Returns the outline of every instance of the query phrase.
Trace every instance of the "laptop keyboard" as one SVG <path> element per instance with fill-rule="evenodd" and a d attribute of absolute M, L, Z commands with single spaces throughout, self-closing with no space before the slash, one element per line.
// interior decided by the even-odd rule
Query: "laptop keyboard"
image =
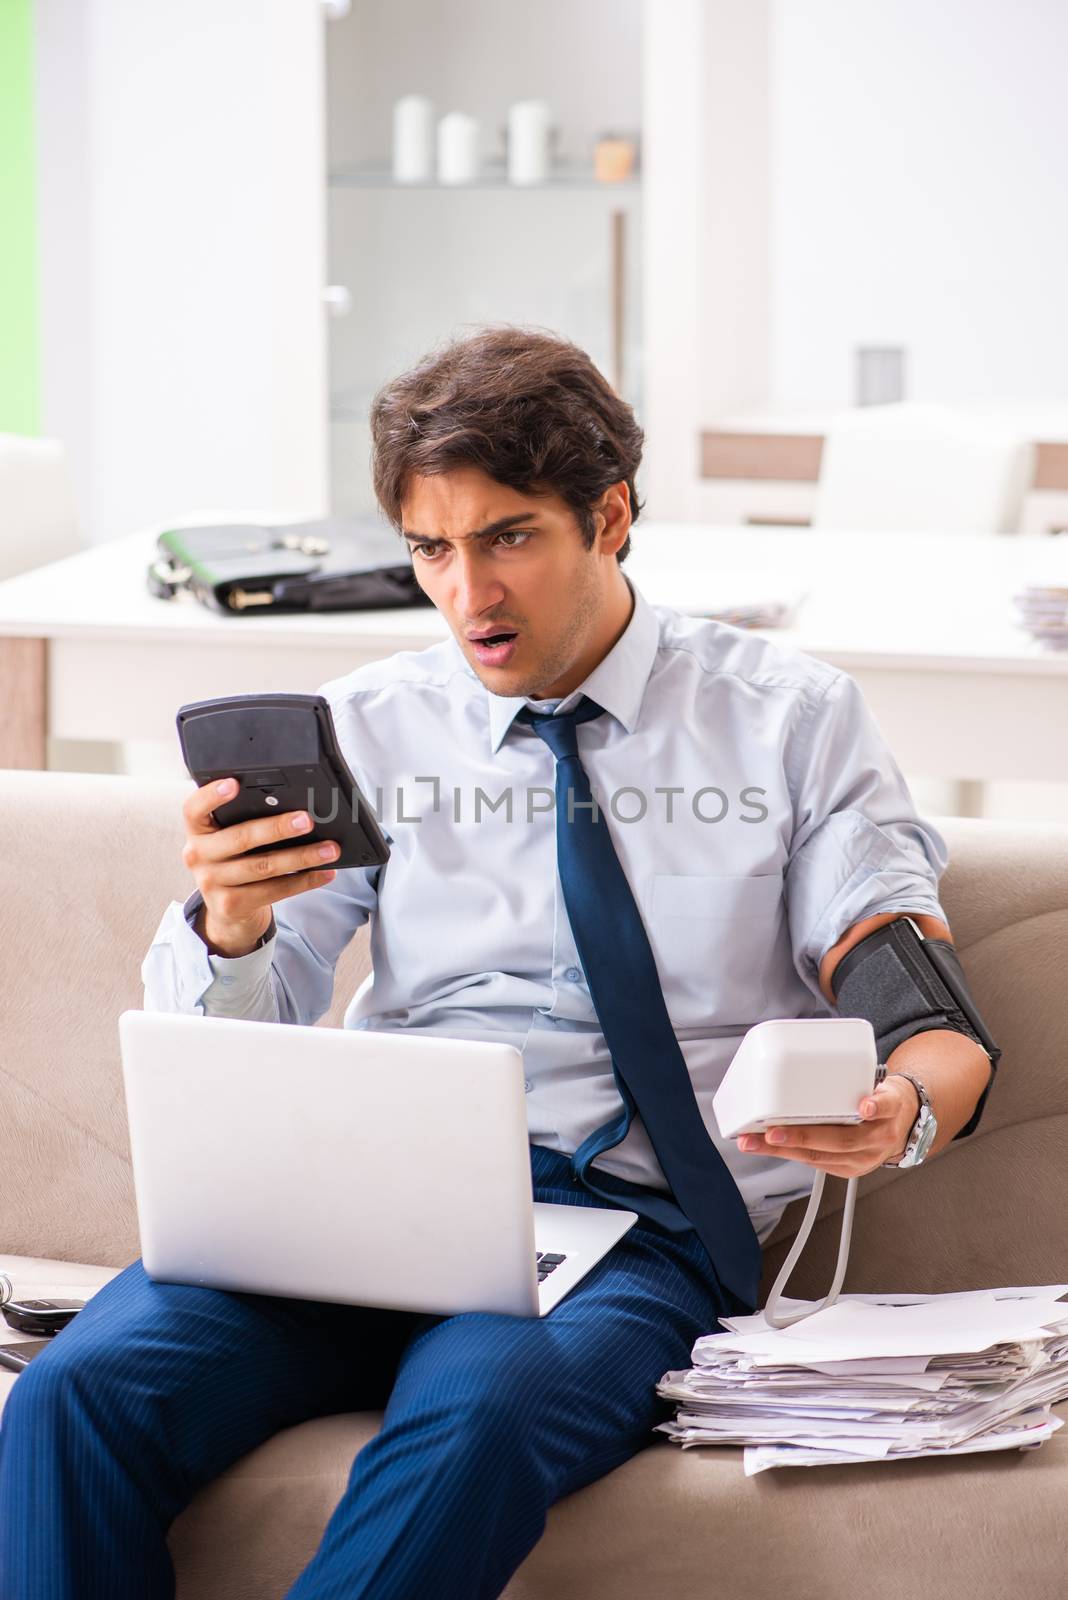
<path fill-rule="evenodd" d="M 536 1252 L 539 1284 L 560 1264 L 567 1259 L 565 1254 Z"/>

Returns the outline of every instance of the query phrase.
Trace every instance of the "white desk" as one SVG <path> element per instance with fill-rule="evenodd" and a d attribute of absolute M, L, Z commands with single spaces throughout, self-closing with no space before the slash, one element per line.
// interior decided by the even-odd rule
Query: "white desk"
<path fill-rule="evenodd" d="M 700 611 L 753 586 L 747 575 L 773 594 L 778 584 L 801 585 L 809 592 L 793 628 L 771 630 L 768 636 L 839 665 L 857 678 L 902 765 L 910 773 L 957 779 L 1068 780 L 1068 654 L 1045 651 L 1014 625 L 1011 597 L 1024 582 L 1058 573 L 1068 583 L 1068 539 L 849 535 L 685 524 L 638 524 L 626 568 L 650 601 Z M 112 542 L 0 584 L 0 766 L 43 766 L 46 734 L 71 739 L 172 741 L 178 704 L 221 694 L 272 691 L 310 692 L 323 681 L 398 649 L 419 649 L 446 636 L 445 625 L 433 609 L 302 616 L 215 616 L 192 602 L 162 602 L 146 594 L 143 575 L 155 539 L 142 535 Z"/>

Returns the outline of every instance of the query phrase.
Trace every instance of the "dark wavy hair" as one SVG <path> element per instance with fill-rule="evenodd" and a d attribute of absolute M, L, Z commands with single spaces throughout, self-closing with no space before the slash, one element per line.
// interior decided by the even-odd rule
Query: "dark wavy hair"
<path fill-rule="evenodd" d="M 377 392 L 371 410 L 374 492 L 393 527 L 401 527 L 401 506 L 411 475 L 434 475 L 465 467 L 477 467 L 497 482 L 530 494 L 556 493 L 574 511 L 585 546 L 591 549 L 596 533 L 592 507 L 610 485 L 626 481 L 633 523 L 641 510 L 634 479 L 642 456 L 643 434 L 630 406 L 617 395 L 586 353 L 567 339 L 546 331 L 506 326 L 484 329 L 435 351 Z M 630 535 L 616 555 L 621 563 L 630 551 Z"/>

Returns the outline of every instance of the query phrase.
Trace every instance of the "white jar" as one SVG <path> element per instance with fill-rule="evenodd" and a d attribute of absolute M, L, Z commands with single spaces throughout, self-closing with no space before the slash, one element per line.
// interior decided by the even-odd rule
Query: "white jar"
<path fill-rule="evenodd" d="M 439 121 L 437 134 L 438 179 L 442 184 L 453 185 L 472 182 L 478 177 L 478 143 L 479 125 L 476 119 L 461 112 L 451 112 Z"/>
<path fill-rule="evenodd" d="M 430 181 L 433 175 L 433 108 L 431 102 L 423 96 L 412 94 L 403 97 L 395 103 L 393 113 L 393 177 L 397 183 L 417 183 Z"/>
<path fill-rule="evenodd" d="M 533 100 L 514 103 L 510 108 L 508 119 L 508 175 L 510 183 L 520 185 L 540 184 L 546 182 L 549 176 L 549 140 L 551 112 L 547 102 Z"/>

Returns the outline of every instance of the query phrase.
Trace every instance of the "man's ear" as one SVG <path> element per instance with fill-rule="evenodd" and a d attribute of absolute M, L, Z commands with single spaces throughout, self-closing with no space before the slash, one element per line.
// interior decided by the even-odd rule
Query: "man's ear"
<path fill-rule="evenodd" d="M 597 546 L 601 554 L 613 555 L 622 547 L 629 533 L 631 524 L 631 512 L 629 492 L 625 480 L 607 488 L 593 508 L 594 514 L 600 525 L 597 531 Z"/>

